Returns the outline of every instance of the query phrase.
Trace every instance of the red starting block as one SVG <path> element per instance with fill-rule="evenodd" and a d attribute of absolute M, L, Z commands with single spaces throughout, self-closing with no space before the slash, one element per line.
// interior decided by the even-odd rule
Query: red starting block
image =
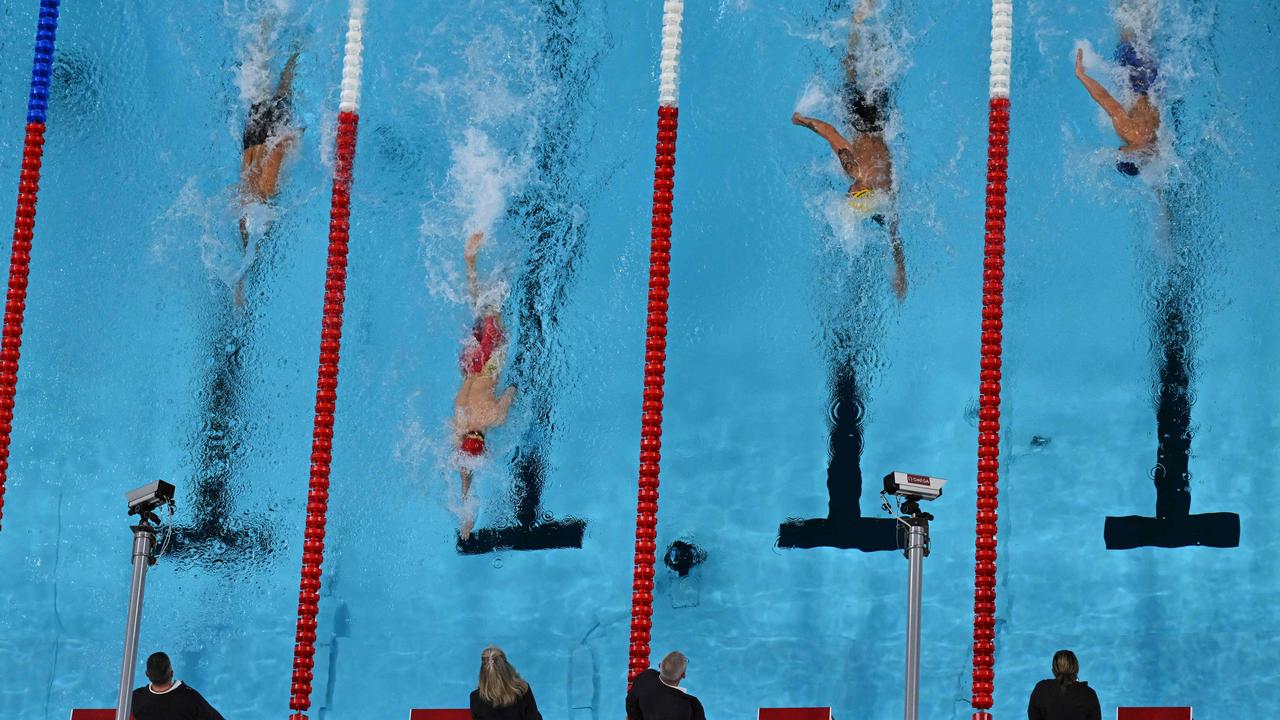
<path fill-rule="evenodd" d="M 1117 720 L 1193 720 L 1192 707 L 1117 707 Z"/>
<path fill-rule="evenodd" d="M 73 709 L 71 713 L 71 720 L 115 720 L 116 709 Z"/>
<path fill-rule="evenodd" d="M 471 720 L 471 716 L 470 709 L 413 709 L 411 712 L 410 720 Z"/>
<path fill-rule="evenodd" d="M 760 708 L 758 714 L 758 720 L 832 720 L 831 707 L 806 707 L 804 708 Z"/>

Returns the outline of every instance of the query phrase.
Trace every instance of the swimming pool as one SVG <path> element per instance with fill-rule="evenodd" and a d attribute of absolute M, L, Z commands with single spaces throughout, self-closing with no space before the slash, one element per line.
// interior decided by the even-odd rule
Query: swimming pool
<path fill-rule="evenodd" d="M 531 683 L 548 718 L 620 715 L 625 684 L 660 4 L 574 0 L 432 3 L 380 0 L 369 11 L 333 481 L 312 717 L 405 717 L 409 707 L 461 706 L 474 683 L 480 648 L 497 642 Z M 287 710 L 344 6 L 273 3 L 66 3 L 59 33 L 0 556 L 1 716 L 45 719 L 112 702 L 126 598 L 128 529 L 119 494 L 156 476 L 176 482 L 185 541 L 151 571 L 141 650 L 168 649 L 180 674 L 230 717 L 267 717 Z M 843 218 L 838 167 L 816 140 L 788 122 L 796 108 L 830 116 L 848 22 L 847 2 L 723 0 L 686 6 L 658 551 L 683 538 L 707 553 L 687 579 L 658 567 L 653 652 L 681 649 L 691 657 L 688 685 L 714 716 L 746 716 L 762 705 L 831 705 L 839 718 L 899 715 L 906 563 L 897 552 L 777 548 L 780 523 L 826 515 L 830 418 L 862 417 L 862 515 L 879 516 L 875 479 L 895 468 L 949 477 L 926 562 L 922 707 L 925 717 L 968 717 L 981 230 L 989 17 L 984 3 L 892 2 L 879 18 L 901 114 L 889 133 L 901 185 L 910 295 L 900 304 L 889 289 L 883 236 Z M 1007 272 L 996 717 L 1015 717 L 1058 647 L 1075 648 L 1108 716 L 1116 705 L 1191 704 L 1205 717 L 1248 717 L 1280 700 L 1280 681 L 1264 670 L 1279 660 L 1272 482 L 1277 453 L 1275 212 L 1267 191 L 1276 183 L 1277 4 L 1165 0 L 1155 40 L 1170 98 L 1179 99 L 1176 178 L 1197 177 L 1190 213 L 1172 225 L 1192 261 L 1179 291 L 1192 350 L 1192 511 L 1239 514 L 1239 548 L 1105 548 L 1106 517 L 1153 514 L 1157 391 L 1168 262 L 1150 192 L 1114 172 L 1113 133 L 1070 73 L 1077 40 L 1109 57 L 1117 25 L 1105 3 L 1016 3 Z M 461 242 L 474 226 L 492 230 L 481 270 L 509 290 L 506 314 L 514 336 L 510 378 L 522 387 L 510 423 L 489 436 L 490 458 L 476 476 L 480 528 L 508 524 L 516 514 L 586 522 L 581 548 L 460 554 L 448 419 L 471 314 L 465 303 Z M 231 309 L 228 284 L 242 268 L 235 225 L 239 138 L 250 91 L 268 80 L 292 45 L 301 47 L 295 108 L 304 139 L 284 183 L 244 313 Z M 0 178 L 16 178 L 35 2 L 7 5 L 0 50 Z M 853 358 L 862 408 L 832 407 L 832 365 Z M 544 480 L 537 503 L 510 491 L 531 475 Z"/>

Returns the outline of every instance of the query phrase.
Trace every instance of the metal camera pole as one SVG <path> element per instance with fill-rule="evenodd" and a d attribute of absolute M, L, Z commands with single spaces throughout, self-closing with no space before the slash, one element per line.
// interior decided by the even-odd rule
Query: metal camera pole
<path fill-rule="evenodd" d="M 132 574 L 126 624 L 124 648 L 115 717 L 119 720 L 130 720 L 132 694 L 146 576 L 149 566 L 156 563 L 156 526 L 161 523 L 154 511 L 167 505 L 171 519 L 173 510 L 174 486 L 161 479 L 125 493 L 129 516 L 138 515 L 138 524 L 130 526 L 134 536 L 132 547 Z"/>
<path fill-rule="evenodd" d="M 131 717 L 131 705 L 138 641 L 145 584 L 148 566 L 155 563 L 156 532 L 144 515 L 140 524 L 131 526 L 134 536 L 132 555 L 133 566 L 125 633 L 124 652 L 121 669 L 116 718 L 127 720 Z"/>
<path fill-rule="evenodd" d="M 929 522 L 934 516 L 921 511 L 916 500 L 910 499 L 903 503 L 902 509 L 908 516 L 899 519 L 905 532 L 904 554 L 909 560 L 908 585 L 907 638 L 906 655 L 904 720 L 917 720 L 919 705 L 920 640 L 923 564 L 923 558 L 929 554 Z"/>

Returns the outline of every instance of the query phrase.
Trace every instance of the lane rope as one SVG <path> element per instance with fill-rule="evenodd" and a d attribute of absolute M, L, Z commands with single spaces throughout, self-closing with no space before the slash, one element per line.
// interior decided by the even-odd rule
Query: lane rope
<path fill-rule="evenodd" d="M 666 0 L 663 13 L 659 90 L 658 125 L 651 224 L 651 244 L 644 373 L 644 382 L 632 597 L 632 618 L 630 635 L 628 683 L 649 667 L 656 551 L 656 535 L 666 353 L 667 322 L 675 159 L 678 112 L 679 61 L 684 3 L 680 0 Z"/>
<path fill-rule="evenodd" d="M 0 340 L 0 519 L 3 518 L 4 496 L 8 475 L 12 426 L 21 346 L 44 141 L 45 126 L 60 0 L 40 0 L 22 156 L 2 336 Z"/>
<path fill-rule="evenodd" d="M 290 703 L 292 720 L 306 720 L 312 689 L 315 646 L 328 506 L 334 420 L 336 409 L 339 364 L 348 258 L 350 190 L 357 134 L 366 0 L 351 0 L 343 66 L 331 202 L 331 215 L 308 494 L 302 560 Z"/>
<path fill-rule="evenodd" d="M 984 247 L 978 443 L 977 506 L 975 521 L 975 560 L 972 693 L 973 720 L 992 720 L 994 676 L 1000 417 L 1007 173 L 1012 47 L 1012 4 L 1010 0 L 992 0 L 992 13 L 989 97 L 989 128 Z"/>

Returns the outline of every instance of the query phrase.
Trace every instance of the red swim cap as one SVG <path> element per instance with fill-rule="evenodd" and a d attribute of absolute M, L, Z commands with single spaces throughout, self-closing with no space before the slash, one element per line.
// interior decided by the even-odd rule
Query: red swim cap
<path fill-rule="evenodd" d="M 476 456 L 484 455 L 485 449 L 485 440 L 483 434 L 476 432 L 471 432 L 464 436 L 461 441 L 460 446 L 461 451 L 469 455 Z"/>

